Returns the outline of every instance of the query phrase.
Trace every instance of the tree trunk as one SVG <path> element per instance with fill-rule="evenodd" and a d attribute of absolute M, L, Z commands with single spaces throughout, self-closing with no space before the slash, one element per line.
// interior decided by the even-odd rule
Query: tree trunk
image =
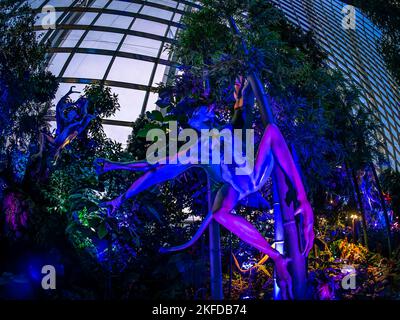
<path fill-rule="evenodd" d="M 367 225 L 365 212 L 362 200 L 362 197 L 360 189 L 358 183 L 355 171 L 354 169 L 351 169 L 351 175 L 357 198 L 358 205 L 362 220 L 363 230 L 363 234 L 364 244 L 367 249 L 368 249 L 368 244 L 367 229 Z"/>
<path fill-rule="evenodd" d="M 233 234 L 231 232 L 229 240 L 230 241 L 229 258 L 229 277 L 228 294 L 228 298 L 229 300 L 232 299 L 232 287 L 233 269 L 233 259 L 232 242 L 232 238 Z"/>
<path fill-rule="evenodd" d="M 390 259 L 392 251 L 391 238 L 391 234 L 390 221 L 386 205 L 378 175 L 377 174 L 374 164 L 371 163 L 370 166 L 373 173 L 377 188 L 378 189 L 379 197 L 382 209 L 384 213 L 384 215 L 386 226 L 387 237 L 388 245 L 388 254 Z"/>
<path fill-rule="evenodd" d="M 209 225 L 208 229 L 209 231 L 209 244 L 210 266 L 210 282 L 211 296 L 212 300 L 223 300 L 222 270 L 221 259 L 220 236 L 220 226 L 214 219 Z M 212 192 L 211 184 L 209 175 L 205 169 L 207 180 L 207 196 L 208 214 L 212 213 L 213 202 L 214 200 L 214 196 Z M 210 83 L 208 77 L 205 80 L 205 87 L 209 92 L 210 88 Z"/>
<path fill-rule="evenodd" d="M 272 185 L 273 191 L 273 199 L 274 221 L 275 243 L 275 249 L 282 254 L 284 254 L 284 243 L 285 245 L 284 229 L 281 212 L 278 187 L 274 180 Z M 278 281 L 275 269 L 274 272 L 274 300 L 280 300 L 280 289 L 278 285 Z"/>
<path fill-rule="evenodd" d="M 307 278 L 306 259 L 301 250 L 301 240 L 299 234 L 298 229 L 294 215 L 294 209 L 293 201 L 287 198 L 287 195 L 292 184 L 287 180 L 283 171 L 282 171 L 278 165 L 274 171 L 273 183 L 277 186 L 279 196 L 281 213 L 280 211 L 280 219 L 279 223 L 283 224 L 286 256 L 290 258 L 291 262 L 289 265 L 289 271 L 292 277 L 293 283 L 293 295 L 296 300 L 302 300 L 306 299 L 307 283 Z"/>
<path fill-rule="evenodd" d="M 212 221 L 209 226 L 209 235 L 210 257 L 211 291 L 211 296 L 212 300 L 223 300 L 222 277 L 221 254 L 220 243 L 220 226 L 216 221 Z"/>
<path fill-rule="evenodd" d="M 220 227 L 218 223 L 213 220 L 209 226 L 209 243 L 210 265 L 210 278 L 211 296 L 212 300 L 223 300 L 222 275 L 221 257 L 220 240 Z M 207 174 L 207 191 L 208 213 L 212 212 L 212 194 L 210 180 L 209 176 Z"/>

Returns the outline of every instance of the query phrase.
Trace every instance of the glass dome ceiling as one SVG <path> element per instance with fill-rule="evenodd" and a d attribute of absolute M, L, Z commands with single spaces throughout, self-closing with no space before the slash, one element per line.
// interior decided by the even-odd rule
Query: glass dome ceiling
<path fill-rule="evenodd" d="M 61 84 L 56 97 L 57 101 L 73 84 L 81 91 L 85 85 L 94 81 L 102 81 L 112 89 L 119 97 L 121 109 L 114 117 L 105 120 L 105 129 L 108 136 L 124 144 L 131 131 L 130 125 L 141 113 L 155 108 L 156 95 L 152 91 L 156 85 L 166 79 L 170 70 L 171 58 L 165 49 L 166 45 L 174 41 L 182 15 L 196 1 L 152 0 L 29 0 L 30 4 L 36 11 L 38 17 L 36 28 L 40 41 L 50 43 L 49 58 L 49 70 L 58 76 Z M 363 102 L 383 124 L 381 135 L 386 143 L 386 152 L 394 168 L 400 168 L 400 98 L 397 85 L 386 69 L 376 47 L 376 38 L 381 36 L 379 30 L 357 10 L 357 30 L 343 30 L 342 26 L 344 2 L 335 0 L 307 1 L 303 0 L 270 0 L 284 12 L 289 20 L 307 30 L 313 30 L 318 42 L 324 50 L 329 53 L 329 64 L 334 68 L 340 69 L 349 80 L 360 87 Z M 42 21 L 45 15 L 42 11 L 43 7 L 50 5 L 56 7 L 56 30 L 43 30 Z"/>
<path fill-rule="evenodd" d="M 131 131 L 130 124 L 143 112 L 154 109 L 157 96 L 152 91 L 158 83 L 162 82 L 168 73 L 171 65 L 169 53 L 164 48 L 174 40 L 180 24 L 180 20 L 190 1 L 157 0 L 150 1 L 128 0 L 119 1 L 113 0 L 30 0 L 28 2 L 37 14 L 36 31 L 40 42 L 50 43 L 48 69 L 59 78 L 60 86 L 56 96 L 56 102 L 73 85 L 79 90 L 83 90 L 86 84 L 101 80 L 111 88 L 113 93 L 118 94 L 121 108 L 112 118 L 106 119 L 104 127 L 108 136 L 124 144 Z M 42 30 L 47 12 L 42 9 L 47 6 L 54 6 L 56 11 L 56 29 Z"/>

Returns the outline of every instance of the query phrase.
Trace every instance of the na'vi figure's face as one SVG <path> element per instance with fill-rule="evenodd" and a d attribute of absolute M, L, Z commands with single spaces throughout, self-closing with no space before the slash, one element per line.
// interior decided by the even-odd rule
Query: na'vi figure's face
<path fill-rule="evenodd" d="M 200 131 L 202 129 L 210 129 L 211 125 L 215 118 L 215 114 L 214 111 L 209 111 L 208 107 L 206 106 L 201 106 L 193 112 L 193 114 L 188 123 L 191 127 Z"/>
<path fill-rule="evenodd" d="M 75 119 L 75 117 L 76 119 L 78 115 L 76 111 L 74 110 L 72 110 L 68 112 L 67 117 L 69 121 L 71 121 Z"/>

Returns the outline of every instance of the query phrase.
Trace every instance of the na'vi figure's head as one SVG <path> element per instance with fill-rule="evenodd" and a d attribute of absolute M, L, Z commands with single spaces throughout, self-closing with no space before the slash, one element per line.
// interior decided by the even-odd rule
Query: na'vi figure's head
<path fill-rule="evenodd" d="M 203 129 L 210 129 L 212 128 L 215 121 L 215 114 L 214 109 L 211 105 L 211 107 L 205 106 L 199 106 L 193 113 L 190 119 L 189 119 L 188 123 L 192 128 L 197 130 L 199 131 Z"/>

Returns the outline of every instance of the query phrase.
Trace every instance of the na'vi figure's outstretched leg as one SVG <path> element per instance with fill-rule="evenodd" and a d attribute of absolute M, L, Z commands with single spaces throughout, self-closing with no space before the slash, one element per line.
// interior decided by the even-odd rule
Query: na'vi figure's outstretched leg
<path fill-rule="evenodd" d="M 283 257 L 277 250 L 273 249 L 267 241 L 253 225 L 244 218 L 240 216 L 231 214 L 239 199 L 239 194 L 231 185 L 225 185 L 218 193 L 213 208 L 213 217 L 215 220 L 237 236 L 242 240 L 267 255 L 273 260 L 275 264 L 279 282 L 279 286 L 282 292 L 282 297 L 284 300 L 293 299 L 292 286 L 292 280 L 287 268 L 289 260 Z"/>
<path fill-rule="evenodd" d="M 265 131 L 259 146 L 255 163 L 254 172 L 256 179 L 263 175 L 266 169 L 265 167 L 268 163 L 267 159 L 272 151 L 275 159 L 293 184 L 297 192 L 297 199 L 299 203 L 299 206 L 296 210 L 295 214 L 302 213 L 304 217 L 303 225 L 302 227 L 306 244 L 303 254 L 308 255 L 309 251 L 312 249 L 314 240 L 314 232 L 313 227 L 314 221 L 312 208 L 309 202 L 299 173 L 285 140 L 277 126 L 273 125 L 269 125 Z"/>
<path fill-rule="evenodd" d="M 121 205 L 125 200 L 129 199 L 146 190 L 158 184 L 166 182 L 166 181 L 175 179 L 178 176 L 192 167 L 192 165 L 183 165 L 177 164 L 175 165 L 160 165 L 148 171 L 136 180 L 127 191 L 114 200 L 104 203 L 103 206 L 111 208 L 111 214 L 115 212 Z"/>
<path fill-rule="evenodd" d="M 282 295 L 283 299 L 292 298 L 292 284 L 291 277 L 287 269 L 288 259 L 285 259 L 279 252 L 272 248 L 267 241 L 252 224 L 242 217 L 231 213 L 237 204 L 240 195 L 233 187 L 226 183 L 219 191 L 216 196 L 212 209 L 212 213 L 207 216 L 193 238 L 187 243 L 181 246 L 168 249 L 162 249 L 161 252 L 170 252 L 182 250 L 194 244 L 206 230 L 210 222 L 214 219 L 245 242 L 267 255 L 274 261 L 279 279 L 279 285 L 282 291 Z"/>

